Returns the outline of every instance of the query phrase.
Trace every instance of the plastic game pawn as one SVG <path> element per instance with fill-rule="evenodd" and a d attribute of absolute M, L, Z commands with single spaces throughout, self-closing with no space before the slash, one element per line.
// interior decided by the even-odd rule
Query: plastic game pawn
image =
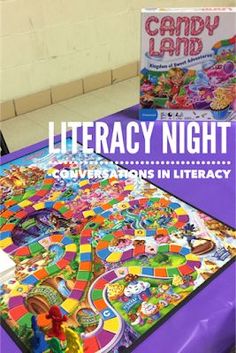
<path fill-rule="evenodd" d="M 49 341 L 48 340 L 49 350 L 50 348 L 50 353 L 65 353 L 65 351 L 62 347 L 59 339 L 58 339 L 54 337 Z M 70 352 L 72 353 L 72 351 Z"/>
<path fill-rule="evenodd" d="M 68 353 L 84 353 L 82 345 L 78 334 L 71 329 L 67 328 L 66 327 L 65 331 L 67 342 L 67 347 L 65 352 Z"/>
<path fill-rule="evenodd" d="M 66 322 L 67 320 L 67 316 L 63 315 L 65 316 L 62 315 L 59 307 L 54 305 L 54 306 L 51 307 L 47 316 L 46 317 L 47 319 L 51 319 L 52 321 L 52 327 L 47 334 L 48 337 L 55 337 L 62 341 L 66 341 L 66 337 L 64 331 L 62 327 L 63 322 Z"/>
<path fill-rule="evenodd" d="M 43 332 L 39 329 L 35 315 L 34 317 L 33 315 L 31 321 L 31 325 L 33 332 L 33 336 L 31 340 L 32 352 L 35 353 L 42 353 L 48 349 L 48 345 L 45 339 L 45 336 Z"/>

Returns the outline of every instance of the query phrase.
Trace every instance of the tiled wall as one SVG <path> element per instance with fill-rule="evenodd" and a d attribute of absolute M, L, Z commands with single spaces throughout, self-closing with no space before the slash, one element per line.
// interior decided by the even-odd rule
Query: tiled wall
<path fill-rule="evenodd" d="M 140 32 L 140 11 L 141 7 L 211 6 L 234 6 L 236 0 L 129 0 L 0 0 L 2 18 L 1 31 L 1 101 L 6 102 L 38 92 L 47 90 L 58 85 L 90 76 L 97 73 L 106 72 L 124 65 L 137 62 L 139 58 Z M 91 82 L 87 84 L 91 87 Z"/>

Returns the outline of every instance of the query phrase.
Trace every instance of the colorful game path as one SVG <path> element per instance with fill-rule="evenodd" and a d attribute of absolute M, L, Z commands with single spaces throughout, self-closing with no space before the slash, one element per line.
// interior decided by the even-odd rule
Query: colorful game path
<path fill-rule="evenodd" d="M 12 290 L 8 305 L 10 317 L 20 325 L 31 325 L 31 319 L 32 315 L 28 310 L 25 304 L 25 294 L 40 281 L 63 270 L 69 263 L 75 259 L 78 251 L 80 252 L 79 259 L 79 268 L 73 290 L 60 306 L 62 312 L 67 315 L 71 315 L 78 306 L 88 288 L 92 276 L 93 260 L 92 241 L 94 233 L 112 214 L 111 209 L 115 203 L 114 199 L 105 209 L 99 208 L 83 212 L 83 217 L 93 217 L 80 234 L 80 242 L 79 249 L 70 237 L 59 234 L 54 234 L 25 246 L 18 248 L 12 242 L 12 233 L 16 224 L 22 219 L 36 211 L 45 209 L 56 210 L 67 220 L 71 217 L 72 213 L 63 202 L 38 202 L 41 197 L 46 195 L 54 182 L 52 178 L 46 177 L 41 190 L 37 191 L 34 196 L 17 204 L 11 200 L 5 203 L 1 216 L 2 225 L 1 229 L 2 233 L 0 245 L 6 252 L 18 257 L 24 256 L 31 257 L 49 250 L 51 244 L 59 244 L 63 249 L 63 256 L 56 262 L 38 270 L 24 278 L 17 290 Z M 101 352 L 107 352 L 118 343 L 123 334 L 124 326 L 123 320 L 110 304 L 107 297 L 107 285 L 123 278 L 129 274 L 134 274 L 139 276 L 160 279 L 168 279 L 176 275 L 185 276 L 193 273 L 201 265 L 197 256 L 191 253 L 188 248 L 173 244 L 163 244 L 157 246 L 153 255 L 160 253 L 172 253 L 181 255 L 185 258 L 185 262 L 177 267 L 166 268 L 162 267 L 157 268 L 136 266 L 120 267 L 103 274 L 94 281 L 89 289 L 88 296 L 91 307 L 100 314 L 100 321 L 96 330 L 83 336 L 84 351 L 88 353 Z M 97 244 L 96 253 L 106 263 L 122 263 L 147 253 L 146 245 L 136 245 L 131 249 L 121 252 L 112 251 L 110 245 L 112 241 L 128 235 L 134 238 L 151 238 L 155 236 L 156 229 L 139 229 L 118 230 L 104 236 Z M 157 229 L 163 234 L 169 234 L 182 228 L 189 220 L 188 216 L 178 203 L 173 203 L 164 199 L 152 198 L 145 198 L 122 203 L 122 198 L 116 201 L 121 212 L 132 207 L 143 209 L 158 202 L 172 210 L 174 222 L 169 226 Z M 40 323 L 40 314 L 38 319 Z"/>

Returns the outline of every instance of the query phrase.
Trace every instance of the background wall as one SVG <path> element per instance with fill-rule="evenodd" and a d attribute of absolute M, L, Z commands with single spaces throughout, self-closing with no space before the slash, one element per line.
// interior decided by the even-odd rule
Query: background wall
<path fill-rule="evenodd" d="M 15 98 L 24 96 L 47 89 L 53 86 L 82 78 L 127 64 L 139 60 L 140 30 L 140 8 L 145 7 L 219 6 L 235 6 L 235 0 L 148 0 L 4 0 L 0 1 L 1 9 L 1 101 L 6 101 Z"/>

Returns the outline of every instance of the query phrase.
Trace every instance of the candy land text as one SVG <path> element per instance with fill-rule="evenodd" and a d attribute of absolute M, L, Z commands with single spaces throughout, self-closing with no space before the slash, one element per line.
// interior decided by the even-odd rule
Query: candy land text
<path fill-rule="evenodd" d="M 203 41 L 201 37 L 202 33 L 212 36 L 220 24 L 220 17 L 217 15 L 209 15 L 204 18 L 198 15 L 194 16 L 188 16 L 186 15 L 175 18 L 169 15 L 165 16 L 160 19 L 155 15 L 148 17 L 145 23 L 145 31 L 150 36 L 149 43 L 149 55 L 153 57 L 161 57 L 166 53 L 170 56 L 178 56 L 182 55 L 187 56 L 195 56 L 200 54 L 203 49 Z"/>

